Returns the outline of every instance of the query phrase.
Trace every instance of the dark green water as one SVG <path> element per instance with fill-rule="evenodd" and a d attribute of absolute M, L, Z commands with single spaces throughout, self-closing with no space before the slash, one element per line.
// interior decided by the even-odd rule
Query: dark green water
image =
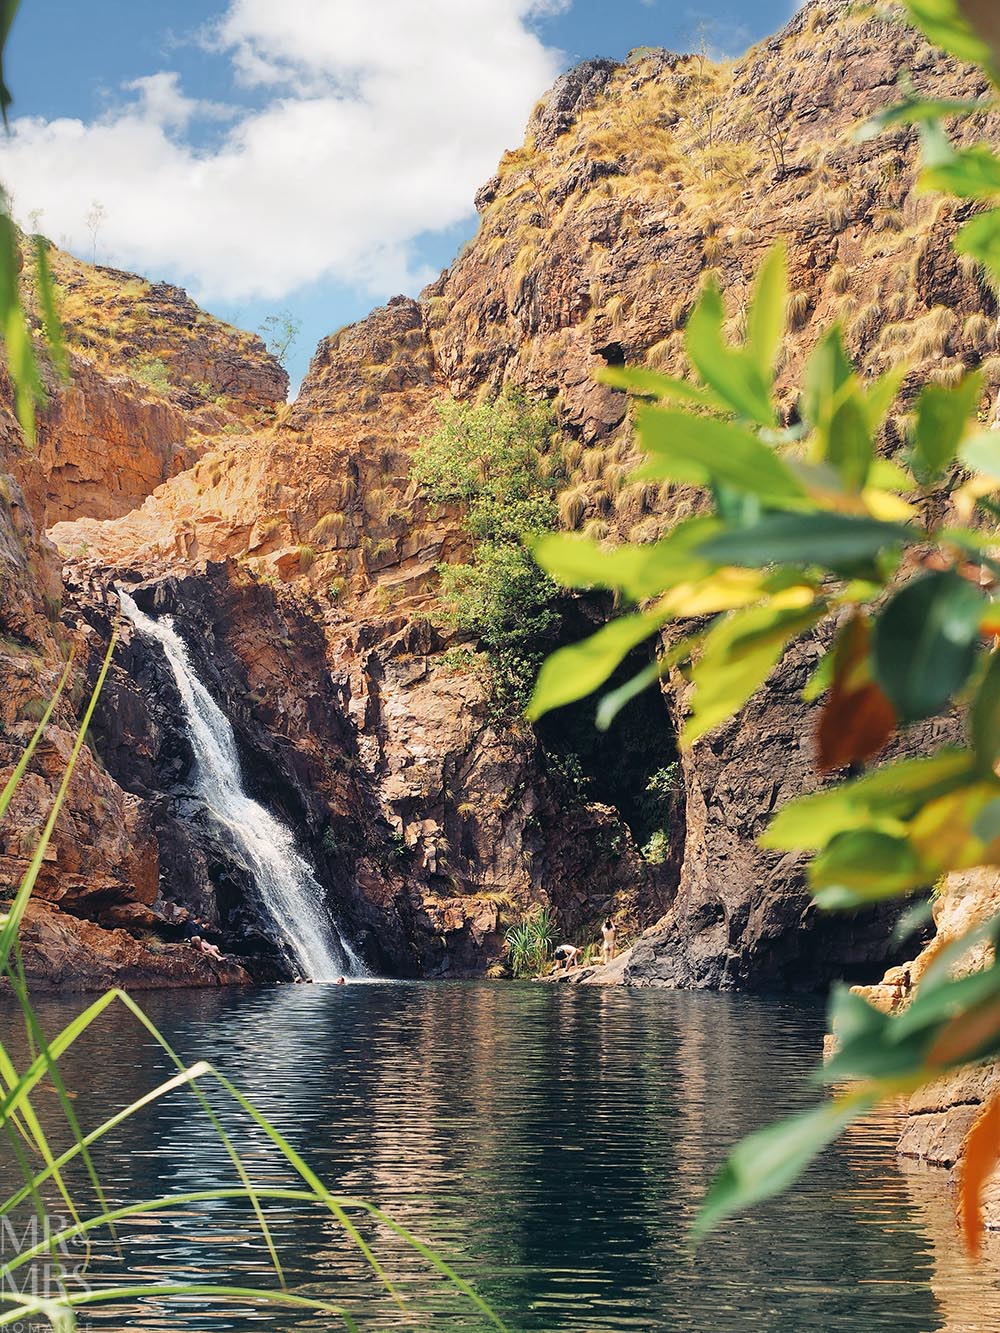
<path fill-rule="evenodd" d="M 823 1010 L 806 1002 L 695 994 L 476 983 L 376 984 L 281 988 L 246 993 L 160 993 L 145 997 L 146 1009 L 188 1059 L 206 1055 L 228 1072 L 337 1191 L 374 1201 L 433 1244 L 517 1330 L 772 1330 L 776 1333 L 901 1330 L 1000 1330 L 1000 1272 L 989 1264 L 975 1271 L 958 1255 L 939 1176 L 901 1171 L 894 1156 L 895 1122 L 866 1126 L 828 1154 L 793 1193 L 727 1225 L 693 1254 L 684 1239 L 707 1180 L 735 1137 L 812 1099 L 805 1082 L 822 1046 Z M 281 1208 L 272 1209 L 275 1236 L 293 1287 L 347 1303 L 364 1329 L 422 1326 L 481 1330 L 484 1319 L 386 1231 L 369 1226 L 366 1233 L 414 1309 L 405 1318 L 387 1299 L 328 1217 Z M 96 1158 L 105 1187 L 114 1202 L 234 1183 L 232 1168 L 190 1095 L 177 1092 L 115 1131 Z M 206 1204 L 162 1213 L 123 1230 L 122 1239 L 134 1279 L 267 1282 L 267 1253 L 244 1208 Z M 63 1061 L 85 1127 L 142 1093 L 170 1071 L 148 1037 L 119 1013 Z M 330 1328 L 326 1317 L 162 1301 L 88 1317 L 96 1329 L 283 1330 Z M 228 1107 L 224 1115 L 258 1184 L 284 1180 L 260 1135 Z M 105 1245 L 92 1262 L 89 1281 L 122 1281 L 125 1271 Z M 45 1002 L 40 1011 L 52 1031 L 83 1005 Z M 10 1029 L 14 1011 L 2 1009 L 0 1022 Z"/>

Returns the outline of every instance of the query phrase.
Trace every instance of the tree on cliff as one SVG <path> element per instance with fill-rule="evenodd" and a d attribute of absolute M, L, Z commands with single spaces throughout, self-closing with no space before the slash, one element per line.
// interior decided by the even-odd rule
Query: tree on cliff
<path fill-rule="evenodd" d="M 288 357 L 301 332 L 302 320 L 292 315 L 290 311 L 285 310 L 267 316 L 260 325 L 258 331 L 272 354 L 282 366 L 287 366 Z"/>
<path fill-rule="evenodd" d="M 897 730 L 961 704 L 967 707 L 969 744 L 873 769 L 784 806 L 760 841 L 780 852 L 813 852 L 808 878 L 820 908 L 846 911 L 898 896 L 923 895 L 947 873 L 1000 862 L 1000 618 L 990 591 L 1000 583 L 1000 435 L 976 428 L 983 386 L 978 372 L 953 385 L 927 384 L 916 399 L 910 447 L 892 460 L 878 455 L 877 434 L 908 373 L 903 364 L 867 384 L 853 371 L 837 325 L 819 340 L 805 371 L 796 421 L 782 425 L 773 393 L 787 310 L 786 260 L 778 247 L 761 268 L 742 344 L 728 343 L 723 295 L 710 280 L 686 323 L 685 349 L 699 384 L 639 369 L 608 369 L 603 380 L 640 397 L 636 429 L 647 458 L 641 477 L 704 487 L 709 506 L 653 545 L 604 548 L 582 537 L 549 534 L 532 542 L 538 565 L 565 587 L 611 589 L 637 609 L 545 661 L 527 714 L 532 718 L 598 690 L 635 646 L 647 639 L 667 640 L 658 660 L 602 700 L 597 720 L 605 728 L 629 698 L 671 670 L 684 665 L 695 688 L 681 743 L 690 747 L 733 716 L 765 681 L 795 638 L 830 621 L 834 640 L 807 691 L 826 696 L 817 732 L 819 767 L 825 773 L 852 772 L 877 757 Z M 830 1017 L 840 1048 L 819 1076 L 828 1085 L 854 1080 L 853 1089 L 738 1144 L 707 1197 L 699 1229 L 786 1186 L 850 1121 L 883 1101 L 913 1090 L 960 1066 L 1000 1055 L 1000 918 L 981 924 L 938 959 L 902 1016 L 889 1017 L 843 986 L 834 991 Z M 990 102 L 927 103 L 911 94 L 862 128 L 862 136 L 910 123 L 920 126 L 925 164 L 921 186 L 988 206 L 1000 199 L 1000 158 L 984 144 L 955 150 L 940 121 L 982 112 Z M 905 0 L 914 20 L 932 41 L 981 66 L 1000 89 L 1000 19 L 986 0 Z M 960 1193 L 965 1234 L 971 1249 L 979 1242 L 981 1185 L 1000 1159 L 1000 1095 L 986 1106 L 967 1141 Z M 955 242 L 1000 287 L 1000 207 L 966 221 Z M 992 962 L 983 970 L 956 976 L 955 965 L 985 941 L 992 945 Z M 929 915 L 923 900 L 909 920 Z"/>
<path fill-rule="evenodd" d="M 501 711 L 520 710 L 526 704 L 536 672 L 559 620 L 554 606 L 559 590 L 524 549 L 523 536 L 554 530 L 558 513 L 555 497 L 562 469 L 554 440 L 554 424 L 548 407 L 508 390 L 492 403 L 471 404 L 445 403 L 439 409 L 441 427 L 423 442 L 415 454 L 413 476 L 433 503 L 463 505 L 466 530 L 474 545 L 471 561 L 440 565 L 441 595 L 450 624 L 481 642 L 488 656 L 492 697 Z"/>

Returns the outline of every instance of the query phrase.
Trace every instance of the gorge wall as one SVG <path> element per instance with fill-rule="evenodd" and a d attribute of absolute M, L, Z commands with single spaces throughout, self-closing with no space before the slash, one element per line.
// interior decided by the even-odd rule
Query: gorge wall
<path fill-rule="evenodd" d="M 526 139 L 477 195 L 480 231 L 452 266 L 415 301 L 403 296 L 320 344 L 296 402 L 282 407 L 283 372 L 252 339 L 210 321 L 177 290 L 55 256 L 73 334 L 73 385 L 54 389 L 37 456 L 24 453 L 7 413 L 4 464 L 11 477 L 5 511 L 0 763 L 12 765 L 72 643 L 92 680 L 115 618 L 114 582 L 122 581 L 146 610 L 174 615 L 201 675 L 234 723 L 249 788 L 293 822 L 324 886 L 375 968 L 408 974 L 480 972 L 499 957 L 503 926 L 534 904 L 552 904 L 567 935 L 587 935 L 610 909 L 626 934 L 650 927 L 620 966 L 633 984 L 812 987 L 845 972 L 861 977 L 891 959 L 887 919 L 816 917 L 795 861 L 762 852 L 752 840 L 772 809 L 815 782 L 810 756 L 812 718 L 799 693 L 819 644 L 798 645 L 741 717 L 683 757 L 669 819 L 670 856 L 658 866 L 644 860 L 622 811 L 566 777 L 571 729 L 556 716 L 544 747 L 529 730 L 497 719 L 480 676 L 462 669 L 437 599 L 437 566 L 469 554 L 459 513 L 427 502 L 410 476 L 413 451 L 448 396 L 477 401 L 507 384 L 551 401 L 570 475 L 558 502 L 562 525 L 608 541 L 654 539 L 698 502 L 688 488 L 630 480 L 636 461 L 626 397 L 593 381 L 594 369 L 625 361 L 684 373 L 683 322 L 706 272 L 718 273 L 738 333 L 755 271 L 775 237 L 787 241 L 794 293 L 780 381 L 789 418 L 801 365 L 821 330 L 836 317 L 866 374 L 907 359 L 913 368 L 882 444 L 888 453 L 901 444 L 908 393 L 918 381 L 985 368 L 984 417 L 1000 386 L 996 298 L 949 249 L 962 210 L 916 190 L 917 140 L 905 127 L 863 144 L 851 137 L 857 122 L 893 99 L 900 68 L 936 97 L 977 95 L 980 78 L 929 48 L 892 10 L 816 0 L 779 35 L 731 65 L 644 49 L 623 62 L 589 61 L 561 78 L 532 115 Z M 72 933 L 125 938 L 168 973 L 191 954 L 163 940 L 165 906 L 178 902 L 207 915 L 250 976 L 275 975 L 274 945 L 240 868 L 227 861 L 190 795 L 191 759 L 161 662 L 126 629 L 39 893 L 38 912 Z M 83 691 L 82 683 L 0 833 L 0 877 L 15 884 Z M 685 687 L 674 679 L 661 699 L 636 704 L 669 765 Z M 52 965 L 43 940 L 30 960 L 39 974 L 79 980 L 73 944 Z M 607 609 L 566 599 L 566 636 Z M 966 132 L 996 132 L 982 116 Z"/>

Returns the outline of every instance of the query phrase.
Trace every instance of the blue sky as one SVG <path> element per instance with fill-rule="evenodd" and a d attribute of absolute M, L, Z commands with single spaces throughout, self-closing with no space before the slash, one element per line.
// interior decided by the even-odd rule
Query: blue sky
<path fill-rule="evenodd" d="M 285 309 L 303 323 L 288 369 L 299 380 L 318 339 L 400 290 L 412 293 L 450 260 L 477 226 L 471 199 L 505 148 L 518 144 L 533 103 L 558 72 L 591 55 L 621 57 L 638 44 L 690 50 L 702 43 L 733 56 L 780 27 L 795 9 L 792 0 L 679 0 L 354 0 L 174 0 L 169 6 L 126 0 L 23 0 L 10 41 L 8 81 L 14 93 L 14 134 L 0 146 L 0 177 L 12 192 L 16 216 L 83 257 L 97 260 L 184 284 L 212 312 L 250 329 Z M 96 232 L 86 219 L 96 201 L 105 210 Z"/>

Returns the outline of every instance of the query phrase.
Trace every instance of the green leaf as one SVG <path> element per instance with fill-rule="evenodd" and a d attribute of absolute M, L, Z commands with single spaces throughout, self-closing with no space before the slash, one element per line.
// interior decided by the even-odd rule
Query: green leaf
<path fill-rule="evenodd" d="M 985 605 L 982 592 L 951 569 L 914 578 L 899 590 L 877 616 L 873 640 L 873 662 L 875 678 L 903 721 L 913 721 L 932 716 L 942 710 L 966 681 L 974 665 L 979 636 L 979 621 Z"/>
<path fill-rule="evenodd" d="M 933 119 L 921 121 L 919 128 L 921 155 L 924 166 L 931 169 L 946 168 L 955 161 L 956 152 L 940 121 Z"/>
<path fill-rule="evenodd" d="M 984 844 L 988 845 L 1000 838 L 1000 792 L 998 795 L 978 812 L 971 826 L 971 830 L 974 837 Z"/>
<path fill-rule="evenodd" d="M 970 711 L 970 731 L 978 768 L 985 775 L 992 774 L 997 760 L 1000 756 L 1000 654 L 994 651 L 989 657 L 986 670 Z M 990 837 L 983 841 L 993 841 Z M 977 836 L 982 836 L 977 829 Z"/>
<path fill-rule="evenodd" d="M 712 537 L 698 548 L 698 554 L 713 562 L 753 567 L 766 564 L 822 565 L 835 570 L 875 556 L 886 549 L 921 541 L 921 532 L 904 526 L 863 517 L 821 511 L 816 513 L 768 515 L 752 527 L 727 531 Z"/>
<path fill-rule="evenodd" d="M 70 674 L 73 663 L 71 659 L 66 665 L 55 690 L 29 742 L 0 793 L 0 818 L 2 818 L 17 788 L 54 711 Z"/>
<path fill-rule="evenodd" d="M 1000 52 L 983 36 L 990 33 L 988 12 L 994 0 L 903 0 L 913 20 L 931 42 L 956 56 L 961 60 L 981 66 L 997 81 L 997 72 L 1000 67 Z"/>
<path fill-rule="evenodd" d="M 841 1097 L 750 1134 L 735 1147 L 709 1190 L 694 1227 L 695 1237 L 703 1236 L 725 1218 L 782 1191 L 795 1181 L 814 1157 L 837 1138 L 847 1125 L 870 1109 L 875 1103 L 875 1096 L 866 1092 Z"/>
<path fill-rule="evenodd" d="M 20 266 L 19 246 L 14 225 L 4 208 L 0 208 L 0 339 L 5 345 L 7 368 L 13 385 L 16 414 L 28 445 L 35 442 L 35 405 L 44 397 L 44 389 L 39 374 L 31 336 L 20 299 L 18 274 Z"/>
<path fill-rule="evenodd" d="M 6 82 L 5 59 L 5 50 L 11 26 L 19 8 L 20 0 L 0 0 L 0 109 L 5 129 L 8 125 L 8 111 L 13 99 Z"/>
<path fill-rule="evenodd" d="M 596 373 L 595 379 L 600 383 L 641 396 L 677 400 L 715 409 L 725 408 L 726 404 L 709 390 L 682 379 L 670 376 L 641 367 L 606 367 Z"/>
<path fill-rule="evenodd" d="M 814 702 L 824 694 L 832 683 L 834 674 L 835 654 L 828 650 L 820 658 L 803 688 L 801 698 L 806 702 Z"/>
<path fill-rule="evenodd" d="M 854 378 L 852 367 L 844 349 L 841 330 L 836 324 L 818 341 L 807 363 L 804 374 L 802 407 L 805 418 L 820 434 L 820 455 L 811 461 L 822 462 L 826 457 L 826 431 L 846 388 Z"/>
<path fill-rule="evenodd" d="M 869 486 L 884 490 L 898 492 L 904 492 L 913 490 L 915 486 L 914 478 L 903 467 L 891 460 L 876 458 L 873 462 L 869 472 L 868 481 Z"/>
<path fill-rule="evenodd" d="M 760 497 L 774 503 L 805 502 L 806 496 L 802 485 L 776 454 L 749 431 L 735 424 L 667 409 L 643 408 L 636 417 L 641 446 L 654 456 L 650 465 L 657 475 L 669 479 L 705 483 L 711 480 Z"/>
<path fill-rule="evenodd" d="M 703 631 L 673 641 L 669 649 L 626 683 L 602 697 L 596 713 L 595 724 L 599 731 L 607 731 L 622 708 L 641 692 L 665 676 L 669 668 L 688 660 L 696 647 L 700 645 L 705 637 Z"/>
<path fill-rule="evenodd" d="M 967 784 L 974 773 L 973 756 L 966 750 L 946 749 L 932 756 L 906 760 L 879 768 L 861 778 L 795 799 L 783 807 L 758 841 L 763 848 L 786 851 L 813 850 L 824 846 L 838 833 L 905 819 L 926 803 Z"/>
<path fill-rule="evenodd" d="M 849 891 L 849 896 L 839 894 L 837 906 L 854 906 L 883 899 L 913 888 L 926 885 L 928 877 L 915 850 L 906 839 L 874 828 L 843 831 L 834 837 L 813 861 L 809 868 L 809 881 L 820 905 L 832 905 L 829 900 L 824 902 L 821 891 L 833 888 Z"/>
<path fill-rule="evenodd" d="M 950 160 L 946 163 L 925 167 L 920 178 L 920 189 L 935 190 L 965 198 L 987 198 L 1000 193 L 1000 159 L 984 144 L 976 144 L 967 149 L 953 153 Z"/>
<path fill-rule="evenodd" d="M 780 242 L 773 246 L 758 273 L 754 293 L 748 314 L 746 348 L 766 385 L 773 383 L 776 359 L 785 333 L 787 321 L 787 256 L 784 244 Z"/>
<path fill-rule="evenodd" d="M 973 218 L 962 227 L 955 238 L 954 247 L 958 253 L 969 255 L 981 262 L 994 280 L 1000 282 L 1000 210 L 994 209 Z"/>
<path fill-rule="evenodd" d="M 15 942 L 20 923 L 45 860 L 45 856 L 67 793 L 74 769 L 82 749 L 117 642 L 117 631 L 112 636 L 70 754 L 64 765 L 63 775 L 47 820 L 40 834 L 27 870 L 22 879 L 12 904 L 0 929 L 0 971 L 6 966 Z"/>
<path fill-rule="evenodd" d="M 843 398 L 834 411 L 827 427 L 826 458 L 838 471 L 846 488 L 858 492 L 865 486 L 874 451 L 869 425 L 869 407 L 859 387 L 854 393 Z"/>
<path fill-rule="evenodd" d="M 739 416 L 766 426 L 775 425 L 775 413 L 770 398 L 768 382 L 751 353 L 728 346 L 723 336 L 724 308 L 717 284 L 713 280 L 708 283 L 690 316 L 685 331 L 685 348 L 689 360 L 705 383 Z"/>
<path fill-rule="evenodd" d="M 908 826 L 909 840 L 920 855 L 931 882 L 947 872 L 996 862 L 999 849 L 984 842 L 976 831 L 982 818 L 987 827 L 991 821 L 986 813 L 1000 795 L 1000 786 L 991 772 L 984 777 L 980 769 L 977 778 L 965 786 L 928 802 L 914 814 Z"/>
<path fill-rule="evenodd" d="M 631 650 L 658 630 L 664 621 L 663 613 L 652 612 L 619 618 L 612 621 L 586 640 L 560 649 L 548 657 L 542 666 L 525 716 L 534 722 L 549 711 L 585 697 L 602 685 Z"/>
<path fill-rule="evenodd" d="M 897 397 L 907 374 L 908 368 L 905 363 L 891 369 L 880 376 L 870 385 L 864 395 L 864 400 L 867 412 L 869 432 L 874 433 L 886 416 Z M 873 485 L 880 485 L 874 478 L 880 463 L 892 468 L 896 466 L 887 460 L 875 459 L 869 472 L 869 482 Z"/>
<path fill-rule="evenodd" d="M 993 478 L 1000 482 L 1000 432 L 988 432 L 975 435 L 961 446 L 959 453 L 959 460 L 966 468 Z"/>
<path fill-rule="evenodd" d="M 1000 561 L 996 560 L 988 553 L 996 549 L 996 536 L 994 531 L 990 529 L 981 530 L 949 527 L 943 527 L 937 533 L 938 542 L 943 546 L 954 546 L 969 556 L 972 561 L 984 566 L 1000 577 Z M 983 624 L 992 620 L 995 613 L 995 603 L 988 602 Z"/>
<path fill-rule="evenodd" d="M 599 731 L 606 732 L 623 707 L 639 694 L 659 680 L 661 668 L 660 663 L 654 660 L 635 676 L 616 689 L 603 696 L 598 707 L 595 724 Z"/>
<path fill-rule="evenodd" d="M 899 1019 L 892 1019 L 843 986 L 837 986 L 832 994 L 829 1022 L 837 1037 L 837 1049 L 831 1059 L 814 1073 L 814 1081 L 827 1083 L 850 1078 L 870 1078 L 879 1080 L 910 1075 L 921 1068 L 928 1041 L 923 1037 L 899 1039 Z"/>
<path fill-rule="evenodd" d="M 696 553 L 696 548 L 720 526 L 712 517 L 701 516 L 678 525 L 665 539 L 649 545 L 623 546 L 610 549 L 576 534 L 546 534 L 529 542 L 532 554 L 542 569 L 563 586 L 583 588 L 596 587 L 619 589 L 631 600 L 639 602 L 679 583 L 702 577 L 711 571 L 711 564 Z"/>
<path fill-rule="evenodd" d="M 48 244 L 44 237 L 35 235 L 34 242 L 37 293 L 41 308 L 46 341 L 57 371 L 64 382 L 69 380 L 69 367 L 61 324 L 56 305 L 55 290 L 48 259 Z"/>
<path fill-rule="evenodd" d="M 734 613 L 716 624 L 706 637 L 702 655 L 694 669 L 692 677 L 695 686 L 691 716 L 684 727 L 682 741 L 687 747 L 736 713 L 766 679 L 780 659 L 789 640 L 818 622 L 826 608 L 822 603 L 804 608 L 755 607 Z"/>
<path fill-rule="evenodd" d="M 978 406 L 982 394 L 983 376 L 979 371 L 968 375 L 953 389 L 931 384 L 923 389 L 918 400 L 911 462 L 917 479 L 924 485 L 937 480 L 955 458 L 959 445 Z"/>
<path fill-rule="evenodd" d="M 888 129 L 905 124 L 915 124 L 954 116 L 963 117 L 986 110 L 989 104 L 978 100 L 927 100 L 914 98 L 904 100 L 880 111 L 863 122 L 854 135 L 857 141 L 864 142 L 880 136 Z"/>

